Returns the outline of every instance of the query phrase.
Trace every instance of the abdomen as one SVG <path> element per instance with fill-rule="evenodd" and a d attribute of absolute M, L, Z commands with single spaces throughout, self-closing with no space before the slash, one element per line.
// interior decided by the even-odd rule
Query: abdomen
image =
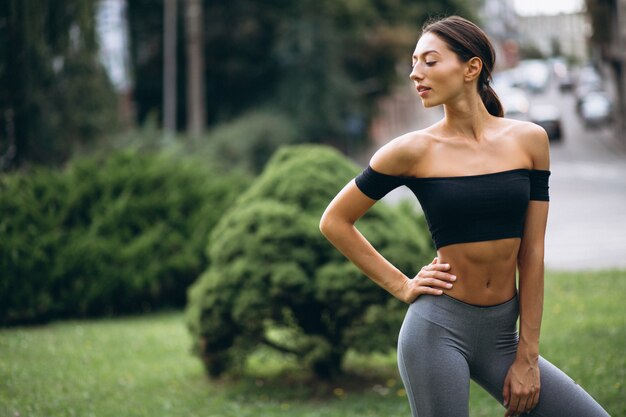
<path fill-rule="evenodd" d="M 466 303 L 478 305 L 493 305 L 505 302 L 514 297 L 516 292 L 516 270 L 517 256 L 520 244 L 522 238 L 508 238 L 495 240 L 454 244 L 442 247 L 438 251 L 439 263 L 448 263 L 452 267 L 447 272 L 457 276 L 452 289 L 443 291 L 448 295 Z"/>

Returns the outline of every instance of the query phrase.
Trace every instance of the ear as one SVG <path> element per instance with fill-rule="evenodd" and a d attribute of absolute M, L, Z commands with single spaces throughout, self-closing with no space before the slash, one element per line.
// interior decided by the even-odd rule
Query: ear
<path fill-rule="evenodd" d="M 472 57 L 467 63 L 466 61 L 465 69 L 464 73 L 465 81 L 470 82 L 479 77 L 481 72 L 483 63 L 481 59 L 477 57 Z"/>

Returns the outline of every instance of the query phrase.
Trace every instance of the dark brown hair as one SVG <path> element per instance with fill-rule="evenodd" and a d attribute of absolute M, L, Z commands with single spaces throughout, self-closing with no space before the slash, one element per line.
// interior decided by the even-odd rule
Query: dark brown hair
<path fill-rule="evenodd" d="M 489 113 L 495 116 L 503 117 L 503 108 L 497 95 L 489 83 L 492 79 L 491 74 L 495 64 L 496 55 L 492 45 L 484 31 L 470 21 L 460 16 L 453 15 L 443 18 L 430 19 L 422 26 L 422 35 L 430 32 L 442 39 L 448 46 L 463 62 L 467 62 L 474 57 L 480 58 L 483 64 L 477 83 L 478 92 Z"/>

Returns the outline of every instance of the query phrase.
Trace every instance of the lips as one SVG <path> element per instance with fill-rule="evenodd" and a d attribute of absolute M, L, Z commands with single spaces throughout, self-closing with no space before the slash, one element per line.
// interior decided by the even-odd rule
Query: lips
<path fill-rule="evenodd" d="M 429 90 L 430 92 L 431 88 L 423 85 L 420 85 L 416 87 L 416 89 L 420 97 L 422 97 L 422 98 L 428 95 L 429 95 Z"/>

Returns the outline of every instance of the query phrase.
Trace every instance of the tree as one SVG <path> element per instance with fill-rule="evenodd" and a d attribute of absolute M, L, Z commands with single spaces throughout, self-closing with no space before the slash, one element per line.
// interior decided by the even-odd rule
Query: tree
<path fill-rule="evenodd" d="M 76 146 L 92 142 L 115 126 L 116 108 L 115 94 L 105 73 L 97 58 L 97 45 L 94 27 L 94 14 L 95 0 L 78 0 L 61 5 L 51 0 L 8 0 L 0 3 L 0 108 L 0 170 L 6 170 L 30 163 L 53 164 L 64 162 Z"/>
<path fill-rule="evenodd" d="M 270 107 L 284 112 L 298 124 L 305 141 L 326 141 L 346 134 L 348 121 L 357 116 L 365 127 L 374 112 L 376 98 L 388 93 L 397 78 L 397 65 L 404 60 L 409 73 L 410 54 L 415 44 L 420 26 L 429 16 L 439 13 L 457 13 L 473 18 L 464 0 L 429 1 L 393 0 L 368 0 L 356 2 L 347 0 L 290 1 L 286 0 L 235 0 L 228 2 L 212 2 L 204 0 L 204 41 L 203 54 L 208 64 L 204 69 L 206 107 L 205 112 L 207 125 L 212 125 L 237 117 L 253 108 Z M 138 114 L 140 122 L 151 112 L 161 113 L 162 51 L 157 46 L 161 44 L 162 22 L 158 0 L 135 0 L 129 3 L 132 50 L 137 82 L 135 96 L 138 103 Z M 179 120 L 185 120 L 185 92 L 180 92 L 178 108 Z M 185 68 L 184 53 L 178 52 L 178 69 Z M 186 71 L 179 71 L 179 85 L 186 85 Z M 185 51 L 185 45 L 178 41 L 179 51 Z"/>

